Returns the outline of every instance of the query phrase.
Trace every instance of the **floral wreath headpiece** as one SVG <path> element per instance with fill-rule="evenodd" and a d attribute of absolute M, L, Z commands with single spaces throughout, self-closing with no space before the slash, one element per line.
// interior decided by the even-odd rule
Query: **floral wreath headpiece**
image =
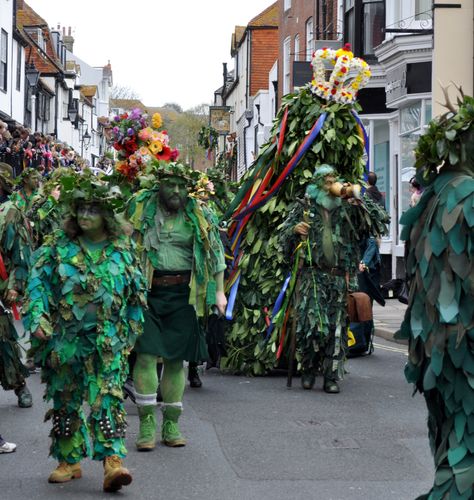
<path fill-rule="evenodd" d="M 313 54 L 312 63 L 313 70 L 312 91 L 321 98 L 338 102 L 345 104 L 350 104 L 354 102 L 358 91 L 367 85 L 371 75 L 370 67 L 363 59 L 354 57 L 350 49 L 350 44 L 345 44 L 343 48 L 336 50 L 328 48 L 323 48 L 318 50 Z M 325 77 L 325 61 L 330 61 L 334 66 L 328 82 Z M 356 71 L 356 76 L 350 77 L 350 73 Z M 350 80 L 347 85 L 345 83 Z"/>

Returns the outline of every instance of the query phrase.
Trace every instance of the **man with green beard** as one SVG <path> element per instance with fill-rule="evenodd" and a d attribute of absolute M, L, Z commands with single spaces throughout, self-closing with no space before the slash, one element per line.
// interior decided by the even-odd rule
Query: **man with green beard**
<path fill-rule="evenodd" d="M 309 390 L 314 387 L 316 375 L 322 374 L 324 378 L 323 390 L 327 393 L 340 393 L 338 381 L 343 378 L 348 326 L 347 299 L 350 277 L 356 273 L 359 258 L 359 241 L 371 235 L 377 236 L 385 232 L 388 216 L 383 209 L 369 198 L 359 196 L 360 186 L 347 183 L 339 177 L 336 169 L 329 165 L 320 165 L 315 170 L 312 183 L 306 188 L 305 203 L 297 201 L 285 222 L 280 241 L 292 251 L 303 240 L 307 241 L 301 247 L 303 265 L 299 271 L 299 300 L 295 300 L 297 319 L 296 334 L 297 358 L 301 367 L 302 387 Z"/>
<path fill-rule="evenodd" d="M 182 401 L 185 385 L 183 361 L 199 361 L 207 358 L 205 338 L 199 326 L 198 316 L 203 316 L 213 304 L 223 313 L 226 305 L 223 280 L 225 266 L 223 249 L 212 213 L 206 205 L 188 193 L 192 185 L 191 172 L 183 164 L 156 162 L 154 166 L 155 183 L 151 188 L 140 191 L 133 198 L 129 210 L 131 222 L 138 234 L 143 250 L 142 261 L 149 283 L 148 308 L 145 312 L 144 332 L 136 345 L 137 358 L 133 375 L 140 420 L 140 432 L 136 443 L 138 451 L 150 451 L 156 446 L 156 420 L 155 411 L 158 382 L 156 367 L 158 357 L 162 357 L 164 367 L 161 382 L 163 421 L 161 432 L 162 443 L 174 447 L 186 445 L 177 423 L 182 410 Z"/>

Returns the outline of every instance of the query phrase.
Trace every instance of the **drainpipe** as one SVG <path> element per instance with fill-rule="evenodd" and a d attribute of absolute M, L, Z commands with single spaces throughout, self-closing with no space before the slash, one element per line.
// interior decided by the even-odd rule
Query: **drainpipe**
<path fill-rule="evenodd" d="M 58 114 L 59 100 L 58 96 L 59 90 L 59 80 L 57 77 L 55 80 L 55 104 L 54 125 L 54 136 L 57 141 L 58 138 Z"/>
<path fill-rule="evenodd" d="M 316 40 L 319 40 L 320 38 L 319 24 L 320 8 L 320 0 L 315 0 L 315 18 L 316 36 Z"/>

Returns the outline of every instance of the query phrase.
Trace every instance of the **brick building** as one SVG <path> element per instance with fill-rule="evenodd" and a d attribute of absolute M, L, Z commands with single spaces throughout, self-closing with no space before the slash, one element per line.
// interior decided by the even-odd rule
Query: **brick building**
<path fill-rule="evenodd" d="M 342 40 L 342 26 L 338 19 L 338 0 L 279 0 L 279 46 L 278 93 L 279 97 L 292 91 L 294 87 L 306 83 L 310 77 L 309 62 L 318 42 L 322 40 Z"/>
<path fill-rule="evenodd" d="M 261 118 L 267 114 L 267 107 L 268 99 L 263 100 L 259 105 L 259 99 L 270 92 L 269 74 L 277 62 L 279 41 L 278 28 L 279 16 L 277 1 L 252 19 L 247 26 L 236 26 L 231 39 L 231 55 L 233 59 L 233 70 L 229 72 L 224 71 L 224 86 L 215 93 L 216 97 L 215 105 L 222 105 L 230 108 L 230 134 L 235 134 L 235 144 L 237 148 L 237 163 L 232 174 L 233 178 L 239 178 L 249 167 L 260 146 L 264 140 L 264 126 Z M 221 149 L 225 146 L 222 140 Z M 254 107 L 257 102 L 258 108 Z"/>

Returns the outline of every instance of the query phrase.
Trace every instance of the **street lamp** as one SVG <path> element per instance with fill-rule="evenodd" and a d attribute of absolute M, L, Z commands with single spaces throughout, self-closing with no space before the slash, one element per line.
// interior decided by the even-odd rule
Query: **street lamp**
<path fill-rule="evenodd" d="M 35 66 L 33 61 L 27 64 L 25 72 L 26 79 L 31 90 L 31 127 L 34 133 L 36 127 L 36 87 L 38 83 L 39 79 L 40 73 Z"/>
<path fill-rule="evenodd" d="M 83 133 L 81 140 L 81 157 L 83 157 L 83 150 L 85 146 L 86 150 L 88 149 L 91 140 L 91 136 L 88 131 L 88 126 L 86 126 L 86 130 L 85 133 Z"/>
<path fill-rule="evenodd" d="M 73 122 L 73 125 L 76 121 L 78 115 L 78 111 L 76 107 L 73 105 L 69 105 L 68 108 L 68 117 L 72 124 Z"/>

